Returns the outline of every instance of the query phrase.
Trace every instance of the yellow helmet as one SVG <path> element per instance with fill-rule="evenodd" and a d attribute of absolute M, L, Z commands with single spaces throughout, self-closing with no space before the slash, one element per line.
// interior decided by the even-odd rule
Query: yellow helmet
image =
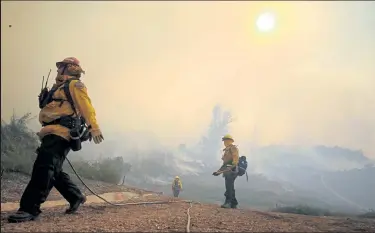
<path fill-rule="evenodd" d="M 226 134 L 222 139 L 222 141 L 227 140 L 232 140 L 234 143 L 234 141 L 233 137 L 229 134 Z"/>
<path fill-rule="evenodd" d="M 175 176 L 175 179 L 180 179 L 179 176 Z"/>

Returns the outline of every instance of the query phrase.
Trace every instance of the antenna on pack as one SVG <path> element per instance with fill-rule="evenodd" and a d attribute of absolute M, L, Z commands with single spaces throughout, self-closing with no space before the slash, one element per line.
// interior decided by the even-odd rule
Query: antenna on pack
<path fill-rule="evenodd" d="M 49 78 L 51 71 L 51 69 L 50 69 L 48 74 L 44 88 L 46 88 L 48 83 Z M 44 80 L 44 75 L 43 77 L 43 82 Z"/>
<path fill-rule="evenodd" d="M 42 81 L 41 90 L 42 90 L 47 87 L 48 82 L 51 71 L 51 70 L 50 68 L 46 81 L 44 86 L 44 78 L 45 78 L 43 75 Z"/>
<path fill-rule="evenodd" d="M 44 79 L 44 75 L 42 79 L 41 90 L 43 90 Z"/>
<path fill-rule="evenodd" d="M 44 85 L 44 76 L 43 76 L 41 88 L 41 91 L 38 97 L 39 101 L 39 106 L 41 110 L 45 105 L 44 103 L 48 96 L 49 92 L 47 86 L 49 78 L 51 71 L 51 69 L 50 68 L 46 81 Z"/>

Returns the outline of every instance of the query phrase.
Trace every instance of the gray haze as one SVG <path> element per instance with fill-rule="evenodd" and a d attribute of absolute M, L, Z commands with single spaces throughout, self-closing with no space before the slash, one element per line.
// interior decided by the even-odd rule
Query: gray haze
<path fill-rule="evenodd" d="M 228 132 L 233 135 L 242 155 L 247 155 L 249 162 L 249 183 L 242 177 L 237 181 L 236 188 L 241 204 L 268 209 L 276 204 L 306 204 L 339 210 L 362 211 L 367 208 L 375 208 L 375 186 L 373 160 L 375 153 L 375 2 L 187 2 L 2 2 L 1 13 L 1 117 L 6 120 L 13 114 L 13 108 L 19 116 L 29 111 L 38 115 L 37 95 L 40 89 L 41 78 L 51 67 L 55 76 L 54 62 L 72 55 L 80 59 L 86 74 L 83 78 L 97 112 L 97 117 L 106 140 L 100 145 L 86 144 L 78 154 L 86 158 L 123 157 L 133 168 L 126 178 L 127 183 L 140 187 L 170 191 L 170 180 L 176 175 L 181 175 L 186 190 L 181 196 L 215 202 L 222 201 L 223 181 L 210 175 L 220 164 L 221 137 Z M 255 29 L 255 19 L 266 10 L 276 15 L 276 28 L 267 34 Z M 35 131 L 40 127 L 35 119 L 30 124 Z M 71 159 L 79 157 L 72 153 Z"/>
<path fill-rule="evenodd" d="M 115 139 L 115 132 L 129 134 L 143 148 L 150 148 L 154 145 L 175 146 L 181 143 L 196 143 L 208 124 L 213 106 L 218 103 L 230 110 L 235 119 L 230 129 L 238 144 L 244 144 L 255 138 L 258 145 L 280 144 L 295 145 L 336 145 L 363 150 L 368 157 L 375 158 L 375 39 L 375 2 L 186 2 L 1 2 L 1 32 L 2 118 L 8 119 L 14 108 L 19 115 L 29 110 L 34 114 L 38 114 L 37 95 L 40 88 L 41 76 L 47 74 L 49 68 L 53 68 L 56 61 L 68 56 L 78 57 L 87 73 L 83 79 L 96 108 L 99 122 L 107 140 Z M 276 27 L 273 32 L 265 34 L 255 30 L 255 18 L 264 11 L 272 11 L 276 16 Z"/>

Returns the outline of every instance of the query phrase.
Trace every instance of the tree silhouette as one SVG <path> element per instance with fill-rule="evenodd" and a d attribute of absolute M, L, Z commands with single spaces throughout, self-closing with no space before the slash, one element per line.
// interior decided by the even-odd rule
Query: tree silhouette
<path fill-rule="evenodd" d="M 220 158 L 219 153 L 221 147 L 221 138 L 226 134 L 228 134 L 229 130 L 229 125 L 233 120 L 233 119 L 229 111 L 223 111 L 220 105 L 216 105 L 213 109 L 212 114 L 212 118 L 208 130 L 207 135 L 202 137 L 200 144 L 200 150 L 201 158 L 205 164 L 210 167 L 211 166 L 218 166 L 214 161 L 219 161 Z"/>

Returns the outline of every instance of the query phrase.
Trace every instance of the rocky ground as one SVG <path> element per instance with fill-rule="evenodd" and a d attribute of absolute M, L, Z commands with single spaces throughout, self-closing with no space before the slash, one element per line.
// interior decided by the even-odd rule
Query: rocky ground
<path fill-rule="evenodd" d="M 187 211 L 190 207 L 190 203 L 172 203 L 168 204 L 144 205 L 134 205 L 118 207 L 101 204 L 84 205 L 76 215 L 64 215 L 64 207 L 48 208 L 43 210 L 42 214 L 38 220 L 31 222 L 16 224 L 10 224 L 5 220 L 10 213 L 1 211 L 1 232 L 8 232 L 48 232 L 91 232 L 95 231 L 110 232 L 133 232 L 137 231 L 154 232 L 185 232 L 188 221 Z M 190 215 L 190 232 L 197 232 L 247 232 L 251 231 L 274 232 L 279 231 L 298 232 L 375 232 L 375 220 L 368 219 L 333 217 L 317 217 L 289 214 L 273 213 L 239 209 L 222 209 L 215 205 L 197 203 L 193 203 L 189 211 Z M 1 185 L 1 202 L 18 201 L 29 178 L 16 174 L 9 174 L 4 176 Z M 147 193 L 147 191 L 90 181 L 87 184 L 99 193 L 117 191 L 132 191 L 141 194 Z M 170 200 L 171 198 L 159 195 L 149 195 L 136 200 L 139 201 Z M 49 199 L 62 199 L 57 192 L 53 192 Z"/>

